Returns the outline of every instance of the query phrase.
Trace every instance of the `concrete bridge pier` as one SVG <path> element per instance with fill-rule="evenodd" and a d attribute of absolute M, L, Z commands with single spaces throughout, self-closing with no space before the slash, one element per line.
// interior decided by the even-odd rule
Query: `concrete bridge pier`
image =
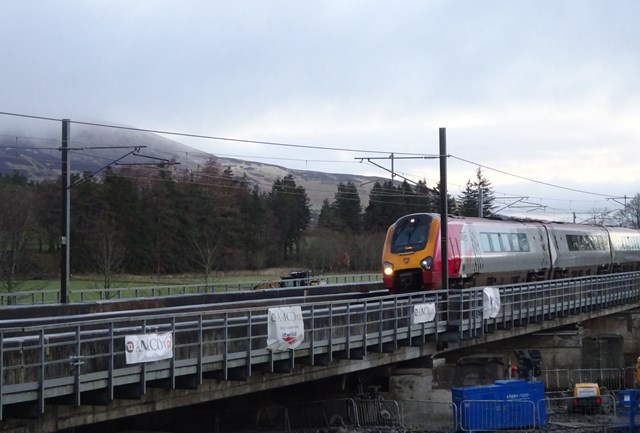
<path fill-rule="evenodd" d="M 634 383 L 633 377 L 618 377 L 622 371 L 627 376 L 633 376 L 637 358 L 640 354 L 640 311 L 633 310 L 588 320 L 567 326 L 466 348 L 448 351 L 438 354 L 441 358 L 423 358 L 409 362 L 410 367 L 396 367 L 389 378 L 389 398 L 401 401 L 417 401 L 451 402 L 450 388 L 455 387 L 489 384 L 508 377 L 509 366 L 516 363 L 514 350 L 535 349 L 540 351 L 544 373 L 545 386 L 549 390 L 569 390 L 574 382 L 594 380 L 595 373 L 608 383 L 607 374 L 614 375 L 611 386 L 627 386 Z"/>

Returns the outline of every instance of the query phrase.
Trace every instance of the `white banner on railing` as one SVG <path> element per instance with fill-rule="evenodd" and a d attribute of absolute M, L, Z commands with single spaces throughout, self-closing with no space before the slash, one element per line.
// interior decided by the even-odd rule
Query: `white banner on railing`
<path fill-rule="evenodd" d="M 290 307 L 276 307 L 268 309 L 268 328 L 267 349 L 275 352 L 288 350 L 297 348 L 304 340 L 304 325 L 301 307 L 297 306 Z"/>
<path fill-rule="evenodd" d="M 436 311 L 435 303 L 416 304 L 413 309 L 412 324 L 418 324 L 433 321 L 435 317 Z"/>
<path fill-rule="evenodd" d="M 495 318 L 498 316 L 501 306 L 499 289 L 495 287 L 485 287 L 483 290 L 483 319 L 491 318 Z"/>
<path fill-rule="evenodd" d="M 131 364 L 155 361 L 165 359 L 173 358 L 173 336 L 172 332 L 159 334 L 155 333 L 136 335 L 129 335 L 125 336 L 125 345 L 126 363 Z"/>

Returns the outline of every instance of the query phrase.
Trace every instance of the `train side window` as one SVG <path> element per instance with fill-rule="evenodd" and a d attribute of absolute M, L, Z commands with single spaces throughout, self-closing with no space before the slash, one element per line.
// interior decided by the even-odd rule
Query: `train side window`
<path fill-rule="evenodd" d="M 518 238 L 518 234 L 511 234 L 510 237 L 512 251 L 521 251 L 519 244 Z"/>
<path fill-rule="evenodd" d="M 501 251 L 500 241 L 499 234 L 497 233 L 491 233 L 490 236 L 491 237 L 492 251 L 498 252 Z"/>
<path fill-rule="evenodd" d="M 480 235 L 482 247 L 483 252 L 490 252 L 492 251 L 491 244 L 488 233 L 480 233 Z"/>
<path fill-rule="evenodd" d="M 519 243 L 520 251 L 524 252 L 528 252 L 530 251 L 529 244 L 527 237 L 527 235 L 523 233 L 519 233 L 521 234 L 518 234 L 518 239 Z"/>
<path fill-rule="evenodd" d="M 588 250 L 593 251 L 597 250 L 596 244 L 593 236 L 585 236 L 585 242 L 587 251 Z"/>
<path fill-rule="evenodd" d="M 499 235 L 501 243 L 501 250 L 504 251 L 508 251 L 508 252 L 512 251 L 511 244 L 510 245 L 509 235 L 506 233 L 500 233 Z"/>
<path fill-rule="evenodd" d="M 567 245 L 569 251 L 578 251 L 580 248 L 578 240 L 578 237 L 575 235 L 566 235 Z"/>
<path fill-rule="evenodd" d="M 605 249 L 603 247 L 602 237 L 598 235 L 593 235 L 595 236 L 590 236 L 590 242 L 592 245 L 594 250 L 600 251 Z"/>
<path fill-rule="evenodd" d="M 590 247 L 589 240 L 588 236 L 581 235 L 579 238 L 580 240 L 580 250 L 583 251 L 587 251 L 593 249 L 591 248 Z"/>
<path fill-rule="evenodd" d="M 617 235 L 613 235 L 612 238 L 612 242 L 614 246 L 615 244 L 616 249 L 620 249 L 622 241 L 621 237 Z"/>

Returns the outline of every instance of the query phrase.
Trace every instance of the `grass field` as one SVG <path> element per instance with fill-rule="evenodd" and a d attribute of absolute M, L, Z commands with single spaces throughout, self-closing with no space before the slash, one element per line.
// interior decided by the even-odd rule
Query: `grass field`
<path fill-rule="evenodd" d="M 140 287 L 150 286 L 169 285 L 231 283 L 240 282 L 266 281 L 276 279 L 291 272 L 293 268 L 274 268 L 261 271 L 238 271 L 220 272 L 209 275 L 207 279 L 203 274 L 175 275 L 132 275 L 126 274 L 114 276 L 111 281 L 110 288 L 117 288 Z M 103 277 L 99 275 L 82 274 L 70 276 L 68 289 L 72 290 L 101 289 L 105 288 Z M 18 291 L 45 290 L 54 290 L 60 288 L 60 278 L 23 281 L 19 285 Z"/>
<path fill-rule="evenodd" d="M 250 290 L 257 283 L 268 281 L 279 281 L 281 276 L 287 275 L 293 270 L 300 269 L 280 268 L 275 268 L 258 272 L 254 271 L 242 271 L 219 273 L 211 275 L 206 280 L 204 275 L 164 275 L 159 277 L 154 275 L 118 275 L 112 279 L 110 288 L 105 289 L 103 278 L 99 275 L 71 275 L 67 289 L 69 302 L 88 301 L 174 295 L 192 293 L 204 293 L 245 290 Z M 0 305 L 51 303 L 60 302 L 60 278 L 23 281 L 10 293 L 0 290 Z"/>

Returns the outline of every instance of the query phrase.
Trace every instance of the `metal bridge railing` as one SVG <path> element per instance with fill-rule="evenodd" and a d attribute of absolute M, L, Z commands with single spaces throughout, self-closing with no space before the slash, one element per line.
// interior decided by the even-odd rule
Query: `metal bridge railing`
<path fill-rule="evenodd" d="M 507 329 L 532 323 L 540 323 L 546 320 L 554 320 L 578 314 L 595 312 L 621 305 L 640 302 L 640 272 L 624 273 L 593 277 L 584 277 L 561 280 L 555 280 L 517 285 L 499 286 L 501 308 L 496 317 L 483 317 L 483 287 L 465 289 L 449 292 L 448 314 L 449 324 L 456 327 L 459 339 L 480 337 L 497 329 Z"/>
<path fill-rule="evenodd" d="M 425 301 L 427 294 L 397 298 L 388 296 L 359 300 L 303 304 L 305 339 L 295 351 L 273 352 L 267 349 L 268 327 L 267 307 L 261 307 L 137 316 L 130 312 L 105 320 L 81 320 L 69 318 L 70 322 L 15 328 L 0 328 L 2 371 L 0 378 L 0 408 L 30 401 L 36 404 L 36 416 L 43 413 L 46 400 L 67 395 L 77 405 L 83 404 L 83 393 L 90 390 L 102 392 L 105 399 L 112 400 L 121 385 L 137 386 L 139 395 L 146 394 L 146 382 L 162 380 L 174 387 L 179 378 L 189 377 L 197 384 L 201 384 L 204 372 L 215 372 L 222 380 L 238 376 L 250 377 L 255 366 L 260 365 L 262 370 L 277 372 L 279 362 L 285 362 L 293 369 L 297 359 L 303 358 L 311 365 L 330 362 L 339 355 L 341 359 L 361 359 L 368 350 L 397 349 L 400 341 L 416 340 L 408 344 L 421 344 L 427 337 L 446 327 L 442 312 L 436 323 L 412 325 L 412 305 Z M 172 332 L 174 348 L 171 359 L 142 364 L 126 364 L 125 335 Z M 429 299 L 434 300 L 441 311 L 444 300 L 429 293 Z"/>
<path fill-rule="evenodd" d="M 0 411 L 12 405 L 30 403 L 36 407 L 34 416 L 41 415 L 49 399 L 62 397 L 76 405 L 84 404 L 85 392 L 100 393 L 103 400 L 114 400 L 123 386 L 136 389 L 139 396 L 145 394 L 147 381 L 162 381 L 172 389 L 182 378 L 196 385 L 202 384 L 204 373 L 214 373 L 221 379 L 252 376 L 254 369 L 276 373 L 285 367 L 291 373 L 299 361 L 314 365 L 327 365 L 337 358 L 358 361 L 367 356 L 368 352 L 385 353 L 396 351 L 402 346 L 421 346 L 427 341 L 437 341 L 453 329 L 459 339 L 476 338 L 502 327 L 507 328 L 584 312 L 604 311 L 609 306 L 637 303 L 640 297 L 640 272 L 603 277 L 500 287 L 502 307 L 495 318 L 483 317 L 483 291 L 477 287 L 449 293 L 438 291 L 350 300 L 317 302 L 294 301 L 302 308 L 305 334 L 303 343 L 293 351 L 273 352 L 267 349 L 268 317 L 267 306 L 219 310 L 214 306 L 204 311 L 148 313 L 125 312 L 107 319 L 66 318 L 67 322 L 11 328 L 0 328 Z M 144 364 L 126 364 L 125 335 L 172 331 L 174 344 L 173 358 Z M 421 322 L 415 319 L 416 311 L 430 309 L 436 314 L 433 319 Z"/>

